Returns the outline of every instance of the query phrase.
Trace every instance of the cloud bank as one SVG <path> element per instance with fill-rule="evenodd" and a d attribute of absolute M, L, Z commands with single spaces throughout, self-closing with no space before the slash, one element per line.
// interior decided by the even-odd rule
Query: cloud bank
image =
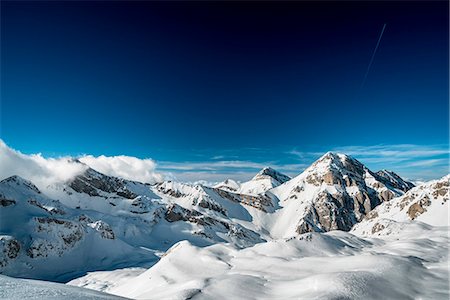
<path fill-rule="evenodd" d="M 49 185 L 60 182 L 64 182 L 82 173 L 90 167 L 104 174 L 147 183 L 155 183 L 163 180 L 164 176 L 156 171 L 156 163 L 150 159 L 142 159 L 126 156 L 111 156 L 113 157 L 101 156 L 95 157 L 91 155 L 86 155 L 78 158 L 82 163 L 78 162 L 72 157 L 46 158 L 39 154 L 26 155 L 9 147 L 0 139 L 0 180 L 15 175 L 17 175 L 32 182 L 40 189 L 44 189 Z"/>
<path fill-rule="evenodd" d="M 90 155 L 85 155 L 87 156 L 80 157 L 79 160 L 94 169 L 106 175 L 120 177 L 125 179 L 148 183 L 160 182 L 164 180 L 164 176 L 161 174 L 156 172 L 156 164 L 154 160 L 150 159 L 140 159 L 135 157 L 120 155 L 122 156 L 112 156 L 110 157 L 102 155 L 97 157 Z"/>
<path fill-rule="evenodd" d="M 15 175 L 17 175 L 34 183 L 38 188 L 42 189 L 55 182 L 64 182 L 85 171 L 88 167 L 75 161 L 71 157 L 51 158 L 45 158 L 40 154 L 25 155 L 20 152 L 10 148 L 0 139 L 0 180 Z"/>

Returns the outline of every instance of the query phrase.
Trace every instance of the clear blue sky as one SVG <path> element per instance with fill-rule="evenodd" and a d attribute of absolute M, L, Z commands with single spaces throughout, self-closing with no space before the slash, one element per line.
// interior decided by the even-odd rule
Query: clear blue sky
<path fill-rule="evenodd" d="M 257 164 L 234 168 L 229 171 L 253 172 L 260 164 L 272 164 L 294 174 L 327 150 L 346 151 L 375 169 L 386 166 L 408 177 L 431 178 L 447 174 L 448 138 L 448 2 L 298 2 L 270 3 L 236 2 L 230 3 L 134 2 L 15 2 L 1 1 L 1 137 L 8 145 L 25 153 L 41 152 L 48 156 L 89 154 L 126 155 L 154 158 L 163 168 L 177 172 L 177 164 L 190 162 L 194 173 L 207 163 L 238 161 Z M 381 29 L 385 22 L 387 26 L 365 84 L 361 84 Z M 406 154 L 414 150 L 409 159 L 396 159 L 389 150 Z M 216 172 L 228 171 L 217 166 Z"/>

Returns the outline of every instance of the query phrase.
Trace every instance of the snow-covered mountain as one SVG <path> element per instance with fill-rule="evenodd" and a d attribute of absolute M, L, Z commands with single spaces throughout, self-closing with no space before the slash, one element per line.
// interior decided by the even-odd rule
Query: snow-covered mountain
<path fill-rule="evenodd" d="M 1 231 L 0 242 L 0 269 L 3 274 L 31 278 L 62 280 L 81 274 L 85 271 L 113 267 L 122 263 L 132 264 L 144 257 L 149 261 L 155 261 L 156 257 L 153 253 L 132 246 L 119 239 L 110 225 L 114 219 L 94 213 L 88 215 L 87 212 L 66 206 L 59 201 L 48 198 L 30 182 L 17 176 L 12 176 L 0 182 L 1 213 L 0 224 Z"/>
<path fill-rule="evenodd" d="M 232 221 L 227 215 L 229 210 L 233 211 L 233 206 L 240 207 L 239 203 L 223 199 L 211 189 L 171 182 L 167 182 L 154 186 L 138 183 L 104 175 L 89 168 L 86 172 L 65 183 L 49 186 L 45 194 L 30 182 L 17 176 L 10 177 L 0 182 L 1 223 L 0 248 L 0 272 L 9 275 L 41 279 L 64 280 L 90 270 L 114 268 L 118 266 L 132 266 L 139 262 L 145 261 L 149 264 L 157 260 L 154 251 L 164 251 L 179 240 L 188 240 L 196 245 L 203 246 L 219 242 L 230 242 L 239 247 L 249 246 L 263 241 L 259 234 Z M 68 273 L 68 268 L 76 271 Z"/>
<path fill-rule="evenodd" d="M 393 230 L 401 230 L 402 223 L 408 222 L 414 220 L 420 221 L 435 226 L 448 226 L 450 221 L 449 216 L 449 190 L 450 174 L 443 178 L 425 183 L 410 190 L 402 196 L 382 204 L 373 210 L 366 216 L 364 220 L 355 226 L 351 231 L 364 235 L 384 235 L 392 233 Z"/>
<path fill-rule="evenodd" d="M 169 181 L 147 184 L 106 175 L 88 167 L 69 180 L 54 183 L 39 189 L 31 182 L 16 175 L 0 181 L 0 273 L 11 276 L 59 281 L 65 281 L 76 278 L 71 284 L 90 287 L 129 297 L 199 296 L 199 290 L 211 297 L 219 296 L 212 290 L 222 291 L 222 285 L 236 284 L 240 279 L 255 288 L 252 295 L 264 297 L 277 294 L 282 285 L 273 284 L 272 288 L 257 290 L 263 282 L 247 275 L 265 273 L 262 269 L 251 267 L 244 260 L 249 257 L 265 257 L 267 266 L 281 261 L 278 253 L 288 259 L 301 259 L 305 256 L 364 255 L 365 248 L 380 244 L 363 238 L 368 235 L 385 236 L 389 234 L 403 237 L 402 232 L 437 230 L 432 225 L 447 226 L 449 176 L 417 187 L 389 170 L 373 172 L 356 159 L 343 154 L 328 152 L 300 174 L 292 179 L 271 168 L 264 168 L 250 180 L 240 184 L 230 179 L 213 187 Z M 349 296 L 346 292 L 338 295 L 306 293 L 285 294 L 289 297 Z M 266 278 L 282 282 L 282 273 L 289 269 L 288 264 L 274 274 L 265 274 Z M 406 294 L 392 287 L 392 297 Z M 338 230 L 347 231 L 352 229 L 351 234 L 325 232 Z M 204 261 L 211 272 L 193 266 L 201 266 Z M 363 270 L 373 268 L 372 264 L 363 266 L 356 262 Z M 185 262 L 184 273 L 182 260 L 195 257 L 190 263 Z M 338 279 L 323 274 L 323 279 L 334 281 Z M 239 271 L 233 274 L 228 271 L 231 265 Z M 305 277 L 299 276 L 299 282 L 309 282 Z M 194 282 L 182 284 L 190 277 Z M 348 253 L 347 245 L 356 252 Z M 350 272 L 345 267 L 337 272 Z M 208 278 L 213 278 L 217 283 L 209 283 Z M 160 285 L 162 290 L 154 289 L 154 285 Z"/>
<path fill-rule="evenodd" d="M 263 193 L 288 181 L 292 178 L 279 172 L 269 167 L 263 169 L 250 180 L 241 184 L 238 192 L 242 194 L 255 195 L 263 194 Z"/>
<path fill-rule="evenodd" d="M 397 174 L 391 171 L 387 170 L 381 170 L 375 173 L 379 176 L 379 180 L 383 181 L 385 184 L 390 185 L 395 188 L 401 190 L 405 192 L 409 190 L 415 186 L 412 182 L 407 181 L 402 178 Z"/>
<path fill-rule="evenodd" d="M 284 183 L 290 180 L 290 177 L 279 172 L 269 167 L 265 167 L 259 172 L 250 180 L 242 183 L 239 183 L 231 179 L 228 179 L 222 182 L 215 185 L 214 188 L 221 189 L 223 190 L 240 194 L 251 195 L 255 196 L 258 195 L 263 194 L 267 191 Z"/>
<path fill-rule="evenodd" d="M 92 288 L 136 299 L 194 298 L 206 299 L 229 298 L 255 299 L 264 298 L 338 299 L 449 299 L 448 242 L 448 199 L 450 175 L 439 180 L 430 182 L 412 189 L 404 195 L 384 202 L 369 213 L 361 223 L 356 224 L 351 232 L 333 231 L 326 233 L 305 233 L 289 238 L 275 239 L 240 250 L 225 244 L 217 244 L 202 248 L 185 241 L 176 244 L 166 252 L 159 262 L 148 270 L 118 270 L 110 273 L 94 272 L 70 282 L 70 285 Z M 376 224 L 387 219 L 383 228 Z M 369 238 L 376 233 L 377 239 Z"/>
<path fill-rule="evenodd" d="M 237 192 L 238 191 L 240 187 L 240 183 L 234 180 L 230 179 L 226 179 L 226 180 L 217 184 L 213 186 L 215 188 L 233 192 Z"/>
<path fill-rule="evenodd" d="M 277 220 L 271 230 L 273 236 L 286 237 L 311 231 L 350 230 L 352 226 L 358 222 L 369 212 L 382 202 L 388 201 L 395 197 L 402 195 L 405 192 L 370 170 L 357 160 L 347 155 L 328 152 L 315 162 L 298 176 L 279 186 L 269 191 L 273 195 L 279 200 L 282 208 L 277 211 Z"/>

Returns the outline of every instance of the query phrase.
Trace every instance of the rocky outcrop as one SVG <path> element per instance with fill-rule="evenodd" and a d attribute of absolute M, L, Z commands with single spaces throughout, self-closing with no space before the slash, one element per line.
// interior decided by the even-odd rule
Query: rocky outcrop
<path fill-rule="evenodd" d="M 101 237 L 105 239 L 109 239 L 113 240 L 115 239 L 115 235 L 110 225 L 103 221 L 100 220 L 93 223 L 90 223 L 89 226 L 96 230 L 96 231 L 100 233 Z"/>
<path fill-rule="evenodd" d="M 413 188 L 403 195 L 383 203 L 370 212 L 359 224 L 356 224 L 352 230 L 358 233 L 365 235 L 375 234 L 376 235 L 388 234 L 390 232 L 387 227 L 400 223 L 414 221 L 421 221 L 436 226 L 448 226 L 448 219 L 449 215 L 448 208 L 449 188 L 450 174 L 438 180 L 428 182 Z"/>
<path fill-rule="evenodd" d="M 16 203 L 16 201 L 14 200 L 7 199 L 3 197 L 0 194 L 0 206 L 5 207 L 13 205 L 17 204 Z"/>
<path fill-rule="evenodd" d="M 312 231 L 321 231 L 340 230 L 349 231 L 353 225 L 360 221 L 372 210 L 380 204 L 403 194 L 403 190 L 394 187 L 394 184 L 371 171 L 356 159 L 346 155 L 328 152 L 298 176 L 279 188 L 274 190 L 276 195 L 278 190 L 291 189 L 287 196 L 287 200 L 301 202 L 297 205 L 304 207 L 300 215 L 296 231 L 298 234 Z M 396 179 L 397 186 L 405 187 L 399 183 L 404 181 L 399 177 L 391 176 Z"/>
<path fill-rule="evenodd" d="M 267 194 L 251 195 L 242 194 L 226 191 L 218 188 L 213 190 L 221 197 L 228 200 L 238 203 L 256 208 L 262 211 L 267 212 L 269 208 L 274 207 L 271 199 Z"/>
<path fill-rule="evenodd" d="M 68 185 L 75 191 L 79 193 L 83 193 L 87 194 L 91 196 L 103 196 L 104 193 L 113 193 L 120 197 L 131 199 L 135 199 L 138 195 L 128 189 L 126 184 L 127 182 L 126 180 L 115 177 L 108 176 L 100 173 L 92 169 L 88 169 L 82 174 L 75 177 Z"/>
<path fill-rule="evenodd" d="M 218 212 L 223 215 L 226 216 L 226 211 L 222 206 L 218 204 L 213 201 L 206 199 L 202 197 L 202 198 L 197 201 L 195 201 L 194 200 L 193 205 L 197 205 L 200 207 Z"/>
<path fill-rule="evenodd" d="M 407 181 L 402 178 L 397 174 L 391 171 L 387 170 L 381 170 L 377 172 L 376 171 L 377 179 L 378 180 L 382 182 L 386 185 L 390 185 L 392 187 L 403 191 L 406 192 L 416 186 L 411 182 Z"/>
<path fill-rule="evenodd" d="M 164 194 L 175 198 L 179 198 L 188 196 L 190 194 L 184 193 L 178 189 L 176 184 L 174 185 L 172 181 L 166 181 L 168 182 L 164 182 L 156 184 L 156 186 L 155 186 L 158 191 Z"/>
<path fill-rule="evenodd" d="M 279 172 L 269 167 L 265 167 L 258 173 L 254 176 L 252 180 L 259 180 L 267 178 L 271 178 L 275 180 L 280 184 L 284 183 L 290 180 L 291 179 L 290 177 Z"/>
<path fill-rule="evenodd" d="M 10 261 L 16 259 L 19 254 L 21 247 L 19 241 L 18 241 L 11 236 L 0 236 L 0 267 L 5 267 Z"/>
<path fill-rule="evenodd" d="M 45 206 L 41 203 L 35 199 L 32 198 L 27 201 L 29 204 L 37 207 L 51 214 L 54 214 L 63 215 L 67 213 L 62 209 L 59 206 L 59 202 L 53 202 L 54 206 Z"/>
<path fill-rule="evenodd" d="M 35 230 L 39 235 L 34 239 L 32 241 L 30 246 L 27 250 L 27 255 L 32 258 L 54 256 L 61 256 L 68 250 L 74 247 L 82 238 L 84 234 L 83 229 L 80 224 L 73 221 L 66 220 L 49 217 L 35 217 L 35 223 L 36 225 Z"/>
<path fill-rule="evenodd" d="M 192 233 L 210 239 L 214 239 L 213 236 L 220 232 L 224 233 L 229 237 L 233 239 L 241 239 L 238 244 L 249 244 L 263 241 L 257 233 L 238 224 L 220 219 L 216 219 L 205 215 L 195 210 L 190 210 L 182 207 L 176 204 L 171 204 L 167 206 L 164 216 L 165 220 L 171 223 L 176 222 L 180 222 L 182 221 L 194 224 L 202 228 Z"/>

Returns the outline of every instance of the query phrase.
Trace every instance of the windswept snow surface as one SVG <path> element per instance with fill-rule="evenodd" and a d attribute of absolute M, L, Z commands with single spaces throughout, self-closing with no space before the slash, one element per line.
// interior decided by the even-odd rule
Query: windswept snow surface
<path fill-rule="evenodd" d="M 124 298 L 100 292 L 82 288 L 44 281 L 21 279 L 0 275 L 0 299 L 9 300 L 36 299 L 48 300 L 52 299 L 57 300 L 63 299 L 78 300 L 94 300 L 109 299 L 113 300 L 126 299 Z"/>
<path fill-rule="evenodd" d="M 448 254 L 448 227 L 435 227 L 419 222 L 399 223 L 403 230 L 381 238 L 363 238 L 353 234 L 340 231 L 334 231 L 326 233 L 306 233 L 294 238 L 276 240 L 263 243 L 242 250 L 225 244 L 218 244 L 203 248 L 197 247 L 186 241 L 175 244 L 161 259 L 156 265 L 132 278 L 102 289 L 114 294 L 137 299 L 332 299 L 449 299 Z M 103 271 L 97 275 L 93 273 L 69 283 L 97 289 L 99 281 L 108 282 Z M 121 277 L 117 272 L 114 276 Z"/>

